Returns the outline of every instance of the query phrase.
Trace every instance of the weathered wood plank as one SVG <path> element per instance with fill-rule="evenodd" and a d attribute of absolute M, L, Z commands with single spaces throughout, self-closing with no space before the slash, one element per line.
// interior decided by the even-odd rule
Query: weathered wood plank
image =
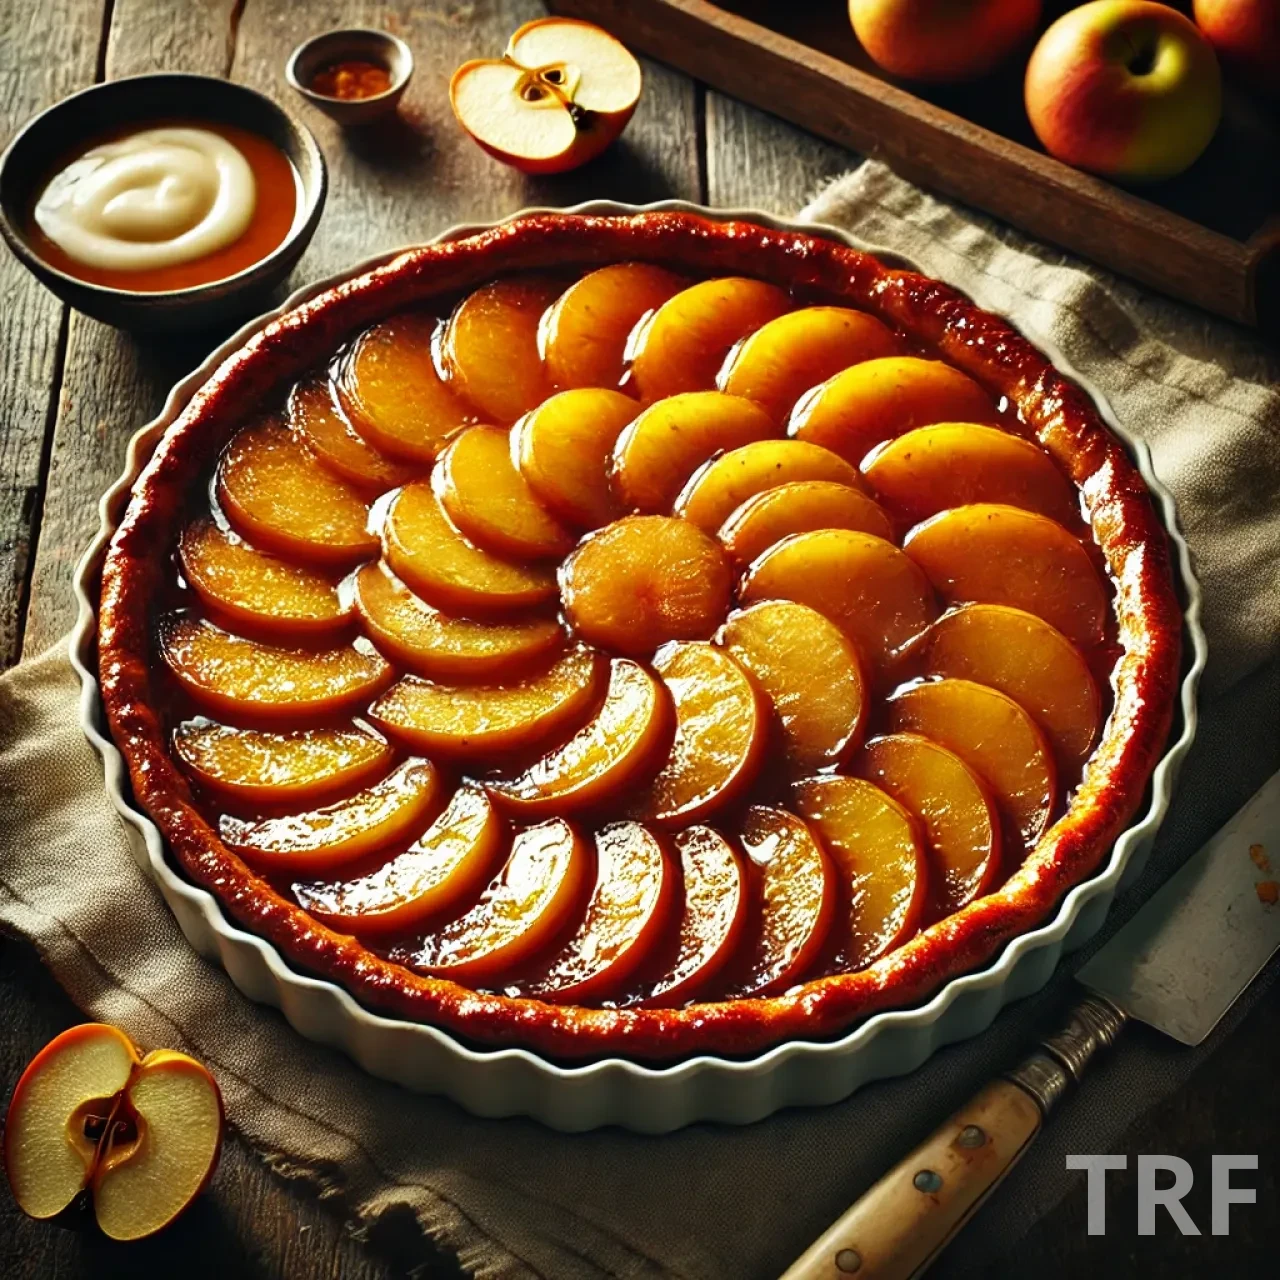
<path fill-rule="evenodd" d="M 758 109 L 709 89 L 706 94 L 706 130 L 708 197 L 712 206 L 756 208 L 785 216 L 798 212 L 824 184 L 860 163 L 860 157 Z"/>
<path fill-rule="evenodd" d="M 169 386 L 202 355 L 209 338 L 177 342 L 157 338 L 138 340 L 75 312 L 70 319 L 64 370 L 54 425 L 39 542 L 36 550 L 23 651 L 27 657 L 44 649 L 67 630 L 76 613 L 70 587 L 74 567 L 97 526 L 97 498 L 120 472 L 129 435 L 158 411 Z M 116 0 L 104 63 L 107 78 L 174 69 L 221 75 L 228 70 L 233 24 L 238 13 L 237 0 Z"/>
<path fill-rule="evenodd" d="M 22 635 L 22 615 L 42 497 L 42 461 L 61 364 L 65 307 L 6 252 L 0 260 L 0 292 L 6 317 L 0 329 L 0 669 L 17 660 Z M 102 0 L 51 0 L 39 5 L 11 3 L 0 6 L 0 136 L 6 141 L 29 117 L 95 78 L 102 23 Z"/>

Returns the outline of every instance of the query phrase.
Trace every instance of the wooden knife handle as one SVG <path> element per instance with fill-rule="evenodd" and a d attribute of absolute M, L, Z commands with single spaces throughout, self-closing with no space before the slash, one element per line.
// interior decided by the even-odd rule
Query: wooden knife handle
<path fill-rule="evenodd" d="M 1089 996 L 1075 1006 L 1063 1030 L 1043 1042 L 1017 1069 L 991 1083 L 870 1189 L 789 1268 L 782 1280 L 908 1280 L 921 1274 L 1018 1161 L 1061 1096 L 1078 1079 L 1098 1049 L 1113 1042 L 1124 1022 L 1124 1014 L 1099 997 Z"/>

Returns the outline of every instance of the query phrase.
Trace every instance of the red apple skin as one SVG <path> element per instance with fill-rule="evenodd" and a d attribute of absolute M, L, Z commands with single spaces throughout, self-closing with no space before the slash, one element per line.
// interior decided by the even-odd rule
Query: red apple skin
<path fill-rule="evenodd" d="M 1213 49 L 1192 22 L 1175 10 L 1150 0 L 1095 0 L 1065 14 L 1047 30 L 1030 57 L 1025 80 L 1025 104 L 1033 128 L 1048 152 L 1071 165 L 1120 180 L 1149 181 L 1170 177 L 1185 170 L 1202 152 L 1216 131 L 1221 115 L 1221 77 Z M 1151 68 L 1142 73 L 1131 70 L 1130 61 L 1146 56 Z"/>
<path fill-rule="evenodd" d="M 1273 98 L 1280 97 L 1280 0 L 1194 0 L 1195 21 L 1217 53 L 1227 73 L 1258 93 Z"/>
<path fill-rule="evenodd" d="M 873 62 L 891 74 L 914 81 L 945 82 L 975 79 L 993 69 L 1030 38 L 1040 19 L 1041 0 L 849 0 L 849 16 L 856 35 Z"/>

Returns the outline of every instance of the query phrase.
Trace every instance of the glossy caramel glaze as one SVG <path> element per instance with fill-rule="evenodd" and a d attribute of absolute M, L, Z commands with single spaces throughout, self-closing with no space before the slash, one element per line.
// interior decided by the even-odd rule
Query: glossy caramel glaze
<path fill-rule="evenodd" d="M 169 431 L 136 486 L 103 568 L 99 641 L 102 691 L 113 735 L 129 763 L 135 796 L 161 828 L 182 871 L 214 894 L 234 920 L 276 945 L 295 968 L 332 978 L 378 1012 L 430 1023 L 480 1044 L 521 1045 L 567 1060 L 619 1055 L 667 1061 L 697 1053 L 745 1054 L 788 1039 L 829 1038 L 876 1010 L 917 1004 L 948 979 L 986 962 L 1005 941 L 1041 923 L 1069 888 L 1092 873 L 1136 811 L 1169 729 L 1179 674 L 1181 612 L 1174 592 L 1166 537 L 1141 476 L 1085 395 L 1012 328 L 937 281 L 884 267 L 868 256 L 819 238 L 672 212 L 619 218 L 548 215 L 524 218 L 462 241 L 419 249 L 315 299 L 268 326 L 225 363 Z M 621 261 L 646 262 L 691 275 L 742 274 L 869 312 L 978 380 L 995 397 L 1008 397 L 1023 423 L 1077 486 L 1115 591 L 1118 648 L 1112 714 L 1070 805 L 1000 888 L 923 931 L 865 970 L 814 979 L 781 995 L 666 1008 L 582 1008 L 477 992 L 456 982 L 412 972 L 312 918 L 248 867 L 217 838 L 167 749 L 162 700 L 153 686 L 152 604 L 166 589 L 172 547 L 188 514 L 188 497 L 243 420 L 243 405 L 263 402 L 366 326 L 406 306 L 452 297 L 511 271 L 592 267 Z"/>

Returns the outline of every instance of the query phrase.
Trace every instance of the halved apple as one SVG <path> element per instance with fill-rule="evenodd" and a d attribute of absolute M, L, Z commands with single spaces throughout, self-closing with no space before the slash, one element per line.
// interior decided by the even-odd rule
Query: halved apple
<path fill-rule="evenodd" d="M 930 913 L 933 919 L 944 918 L 993 888 L 1001 871 L 1001 827 L 998 809 L 988 787 L 954 752 L 929 739 L 909 732 L 878 736 L 865 745 L 858 769 L 922 821 L 932 862 L 931 872 Z"/>
<path fill-rule="evenodd" d="M 722 810 L 750 787 L 762 762 L 769 731 L 769 706 L 746 666 L 725 650 L 704 642 L 666 645 L 655 657 L 654 667 L 668 690 L 675 713 L 675 734 L 667 759 L 645 792 L 634 802 L 633 811 L 644 820 L 663 825 L 684 825 Z"/>
<path fill-rule="evenodd" d="M 925 630 L 936 614 L 933 592 L 924 574 L 912 560 L 890 542 L 865 533 L 842 529 L 826 529 L 791 536 L 769 550 L 747 570 L 739 595 L 744 605 L 767 599 L 786 599 L 809 605 L 833 621 L 854 639 L 862 658 L 874 673 L 885 674 L 906 645 Z"/>
<path fill-rule="evenodd" d="M 383 779 L 323 808 L 275 817 L 248 819 L 222 814 L 218 835 L 256 869 L 287 874 L 316 875 L 351 863 L 370 852 L 419 835 L 441 806 L 443 783 L 438 770 L 427 760 L 411 759 L 403 762 Z"/>
<path fill-rule="evenodd" d="M 1057 775 L 1053 755 L 1047 739 L 1030 715 L 1011 698 L 997 690 L 968 680 L 951 678 L 914 685 L 895 694 L 889 701 L 892 730 L 915 732 L 936 741 L 954 752 L 989 786 L 1008 821 L 1013 839 L 1020 839 L 1027 850 L 1032 849 L 1046 829 L 1057 799 Z"/>
<path fill-rule="evenodd" d="M 1053 743 L 1069 774 L 1083 768 L 1101 729 L 1102 701 L 1090 668 L 1076 647 L 1050 624 L 1032 614 L 1003 605 L 970 604 L 945 614 L 931 628 L 922 653 L 929 674 L 967 679 L 997 689 L 1013 698 L 1038 721 Z"/>
<path fill-rule="evenodd" d="M 985 603 L 1009 605 L 1043 618 L 1074 643 L 1087 647 L 1103 640 L 1109 608 L 1108 595 L 1088 553 L 1071 533 L 1045 516 L 1006 505 L 981 503 L 946 510 L 916 526 L 905 538 L 902 549 L 922 568 L 946 603 Z"/>
<path fill-rule="evenodd" d="M 292 884 L 294 897 L 304 909 L 334 928 L 360 935 L 378 936 L 411 930 L 433 917 L 440 917 L 476 899 L 496 870 L 495 863 L 504 848 L 505 826 L 483 790 L 466 784 L 458 789 L 440 815 L 411 845 L 368 874 L 346 881 L 312 880 Z"/>
<path fill-rule="evenodd" d="M 4 1155 L 9 1184 L 19 1208 L 33 1218 L 50 1219 L 69 1207 L 86 1188 L 91 1189 L 97 1223 L 111 1239 L 140 1240 L 169 1224 L 192 1202 L 215 1170 L 222 1143 L 223 1107 L 217 1084 L 205 1068 L 185 1054 L 159 1049 L 143 1057 L 120 1029 L 105 1024 L 91 1023 L 69 1028 L 44 1047 L 23 1072 L 13 1093 L 5 1122 Z"/>
<path fill-rule="evenodd" d="M 836 306 L 812 306 L 782 315 L 758 329 L 731 352 L 718 380 L 721 390 L 757 401 L 777 422 L 784 422 L 801 395 L 848 367 L 866 360 L 896 354 L 902 344 L 887 326 L 866 313 Z"/>
<path fill-rule="evenodd" d="M 450 82 L 450 99 L 454 114 L 466 132 L 490 155 L 525 172 L 541 174 L 564 172 L 594 159 L 622 133 L 639 99 L 643 80 L 639 63 L 620 42 L 593 24 L 566 18 L 551 17 L 533 20 L 515 31 L 501 60 L 472 60 L 459 67 Z"/>
<path fill-rule="evenodd" d="M 860 489 L 862 482 L 857 470 L 836 454 L 822 447 L 792 439 L 771 439 L 752 442 L 707 461 L 688 481 L 675 502 L 674 512 L 713 535 L 744 501 L 757 494 L 791 481 L 831 481 Z"/>
<path fill-rule="evenodd" d="M 914 524 L 946 509 L 981 502 L 1001 503 L 1040 513 L 1062 523 L 1079 520 L 1079 501 L 1070 484 L 1044 451 L 1030 441 L 996 427 L 965 423 L 943 423 L 914 429 L 877 447 L 864 461 L 861 469 L 878 497 L 904 521 Z"/>
<path fill-rule="evenodd" d="M 627 340 L 641 319 L 689 284 L 687 279 L 648 263 L 616 263 L 589 272 L 568 288 L 544 315 L 540 331 L 540 345 L 549 376 L 557 388 L 618 388 L 623 384 Z"/>
<path fill-rule="evenodd" d="M 545 566 L 501 558 L 471 543 L 451 524 L 429 482 L 417 481 L 400 490 L 389 507 L 382 534 L 385 559 L 393 571 L 429 603 L 443 611 L 464 615 L 520 612 L 549 600 L 557 593 L 554 569 Z"/>
<path fill-rule="evenodd" d="M 733 571 L 719 543 L 690 523 L 676 518 L 660 516 L 630 516 L 588 535 L 560 568 L 561 595 L 566 618 L 576 633 L 588 642 L 626 654 L 646 657 L 666 641 L 708 639 L 727 610 L 733 589 Z"/>
<path fill-rule="evenodd" d="M 793 793 L 796 810 L 810 822 L 828 852 L 843 886 L 842 905 L 844 916 L 833 925 L 835 936 L 830 968 L 835 972 L 853 972 L 866 967 L 905 941 L 918 926 L 928 895 L 928 872 L 922 836 L 916 820 L 898 801 L 865 779 L 827 775 L 798 782 Z"/>
<path fill-rule="evenodd" d="M 821 953 L 834 919 L 837 896 L 836 872 L 826 851 L 810 825 L 789 811 L 765 806 L 754 806 L 746 812 L 740 834 L 742 845 L 756 870 L 759 915 L 742 960 L 742 971 L 735 974 L 734 995 L 761 996 L 783 992 L 800 980 Z"/>
<path fill-rule="evenodd" d="M 253 547 L 237 534 L 205 516 L 186 526 L 179 540 L 179 560 L 184 578 L 207 605 L 233 621 L 284 634 L 319 634 L 341 629 L 351 618 L 351 607 L 341 596 L 332 574 L 294 563 Z"/>
<path fill-rule="evenodd" d="M 640 512 L 668 513 L 687 480 L 706 459 L 717 453 L 781 434 L 766 412 L 750 400 L 713 391 L 696 391 L 665 397 L 640 414 L 618 437 L 613 455 L 612 476 L 614 487 L 624 503 Z"/>
<path fill-rule="evenodd" d="M 945 362 L 913 356 L 889 356 L 860 362 L 806 393 L 795 405 L 788 426 L 788 435 L 830 448 L 858 467 L 874 446 L 916 427 L 941 422 L 994 423 L 997 419 L 996 407 L 990 396 L 974 380 Z"/>
<path fill-rule="evenodd" d="M 651 402 L 680 393 L 714 389 L 718 372 L 730 349 L 739 341 L 792 308 L 788 294 L 776 286 L 746 277 L 728 277 L 701 281 L 677 293 L 655 311 L 634 333 L 630 345 L 633 354 L 631 373 L 641 397 Z"/>
<path fill-rule="evenodd" d="M 226 448 L 217 469 L 217 498 L 233 525 L 259 547 L 292 557 L 324 564 L 349 564 L 376 553 L 377 541 L 368 530 L 369 506 L 357 490 L 328 471 L 287 427 L 269 418 L 239 430 Z"/>
<path fill-rule="evenodd" d="M 290 427 L 330 470 L 349 483 L 377 494 L 406 483 L 419 472 L 409 463 L 394 461 L 367 442 L 354 428 L 336 398 L 336 393 L 328 376 L 305 378 L 294 386 L 288 398 L 287 416 Z"/>
<path fill-rule="evenodd" d="M 566 635 L 563 626 L 553 617 L 534 614 L 522 619 L 484 621 L 454 616 L 440 611 L 420 599 L 381 562 L 366 565 L 355 575 L 354 598 L 366 628 L 377 646 L 414 671 L 438 679 L 490 680 L 517 674 L 549 658 L 565 645 Z"/>
<path fill-rule="evenodd" d="M 584 386 L 553 395 L 519 421 L 511 432 L 511 452 L 522 476 L 538 499 L 558 518 L 581 529 L 596 529 L 622 514 L 622 508 L 610 486 L 609 475 L 612 453 L 619 435 L 640 410 L 636 401 L 618 391 Z"/>
<path fill-rule="evenodd" d="M 464 914 L 425 937 L 418 946 L 393 949 L 390 958 L 413 968 L 475 985 L 496 986 L 533 961 L 564 932 L 582 909 L 594 860 L 592 849 L 575 827 L 558 818 L 517 833 L 509 857 L 476 904 Z"/>
<path fill-rule="evenodd" d="M 230 716 L 249 714 L 275 720 L 341 712 L 367 700 L 389 684 L 394 671 L 362 636 L 350 645 L 326 650 L 283 648 L 236 635 L 203 618 L 179 611 L 162 617 L 157 631 L 161 656 L 183 687 L 198 703 Z"/>
<path fill-rule="evenodd" d="M 272 731 L 228 726 L 200 718 L 182 721 L 172 733 L 174 754 L 201 785 L 235 804 L 252 806 L 313 801 L 327 793 L 353 789 L 388 770 L 395 754 L 387 742 L 359 725 Z"/>
<path fill-rule="evenodd" d="M 447 387 L 435 365 L 434 349 L 444 324 L 434 313 L 405 310 L 360 333 L 337 365 L 334 383 L 339 400 L 359 434 L 383 452 L 411 463 L 430 464 L 446 441 L 464 427 L 477 421 L 479 416 Z"/>
<path fill-rule="evenodd" d="M 716 639 L 752 673 L 770 700 L 780 723 L 783 749 L 791 765 L 812 771 L 845 762 L 861 743 L 869 707 L 869 695 L 861 661 L 852 641 L 841 628 L 810 606 L 786 600 L 764 600 L 731 614 Z"/>
<path fill-rule="evenodd" d="M 750 898 L 746 867 L 739 852 L 722 834 L 707 826 L 694 826 L 676 834 L 672 840 L 681 858 L 683 877 L 683 911 L 675 955 L 661 973 L 649 981 L 643 1003 L 652 1007 L 675 1007 L 697 997 L 722 972 L 737 950 L 746 930 Z"/>
<path fill-rule="evenodd" d="M 793 534 L 831 528 L 853 529 L 888 540 L 894 537 L 892 524 L 883 509 L 864 493 L 838 481 L 824 480 L 797 480 L 766 489 L 747 499 L 731 513 L 719 529 L 718 538 L 739 564 L 750 564 L 783 539 Z"/>
<path fill-rule="evenodd" d="M 523 816 L 585 809 L 609 801 L 615 801 L 652 772 L 672 737 L 672 710 L 667 692 L 644 667 L 628 659 L 613 659 L 607 694 L 596 716 L 575 735 L 514 777 L 486 783 L 496 801 Z"/>
<path fill-rule="evenodd" d="M 538 332 L 542 315 L 563 289 L 562 281 L 542 276 L 508 276 L 485 285 L 468 295 L 454 310 L 444 332 L 441 349 L 445 374 L 451 387 L 489 421 L 508 426 L 547 397 L 551 388 L 538 346 Z"/>
<path fill-rule="evenodd" d="M 582 920 L 561 949 L 531 975 L 517 982 L 524 994 L 557 1003 L 596 1003 L 618 993 L 640 964 L 648 958 L 667 926 L 676 895 L 675 872 L 662 841 L 640 823 L 627 821 L 612 823 L 595 835 L 597 882 Z"/>
<path fill-rule="evenodd" d="M 516 682 L 488 685 L 437 684 L 411 676 L 404 677 L 371 706 L 368 716 L 389 735 L 422 752 L 466 759 L 485 758 L 496 754 L 532 750 L 561 734 L 577 728 L 600 697 L 607 669 L 604 659 L 594 651 L 575 647 L 566 653 L 545 671 Z"/>

